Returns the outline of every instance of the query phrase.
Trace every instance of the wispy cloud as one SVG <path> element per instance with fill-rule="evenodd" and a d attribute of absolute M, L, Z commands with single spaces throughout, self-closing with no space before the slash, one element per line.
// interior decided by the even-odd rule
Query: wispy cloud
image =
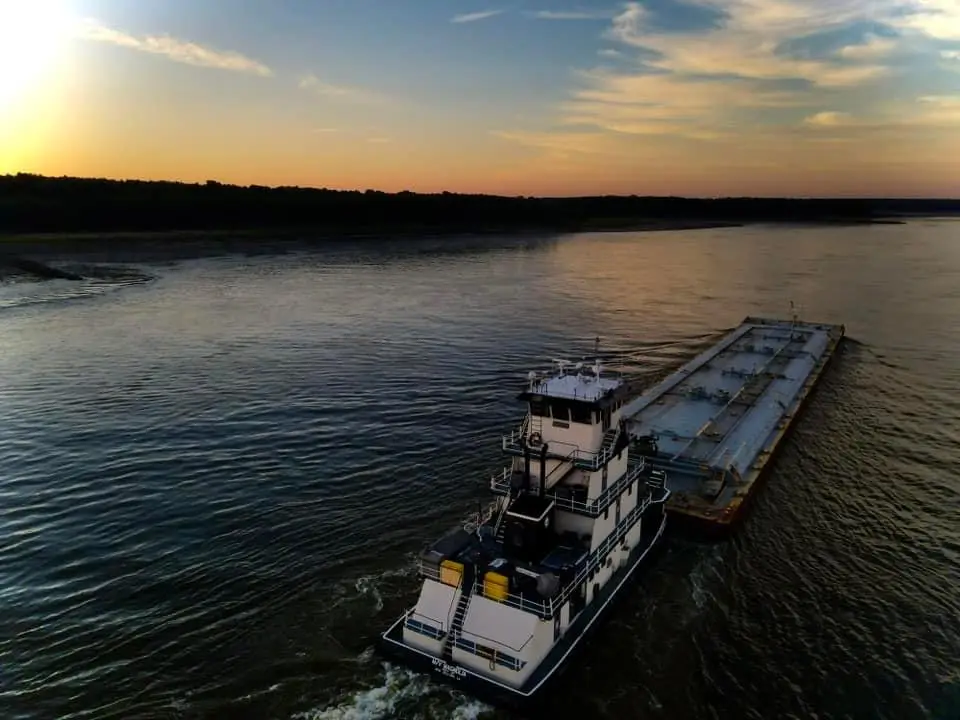
<path fill-rule="evenodd" d="M 264 77 L 273 76 L 272 70 L 263 63 L 236 52 L 219 50 L 193 42 L 164 35 L 155 35 L 135 36 L 106 26 L 96 21 L 88 20 L 79 26 L 79 35 L 84 39 L 111 44 L 148 53 L 164 56 L 173 61 L 196 66 L 248 73 Z"/>
<path fill-rule="evenodd" d="M 610 140 L 609 136 L 598 132 L 584 133 L 531 132 L 527 131 L 494 131 L 490 134 L 498 138 L 534 149 L 549 152 L 555 157 L 567 158 L 571 155 L 608 155 L 613 156 L 620 154 L 620 150 Z"/>
<path fill-rule="evenodd" d="M 634 74 L 619 72 L 592 71 L 581 73 L 585 87 L 573 93 L 572 99 L 562 105 L 561 122 L 570 125 L 589 126 L 623 134 L 642 135 L 670 135 L 706 139 L 715 138 L 735 132 L 737 116 L 764 109 L 786 109 L 805 106 L 811 101 L 796 90 L 778 88 L 775 84 L 746 78 L 731 79 L 721 82 L 702 77 L 679 77 L 662 73 Z"/>
<path fill-rule="evenodd" d="M 955 95 L 951 96 L 921 96 L 918 100 L 919 102 L 934 105 L 940 107 L 960 108 L 960 95 Z"/>
<path fill-rule="evenodd" d="M 391 138 L 387 137 L 377 136 L 372 137 L 368 137 L 367 140 L 368 143 L 383 144 L 391 142 Z"/>
<path fill-rule="evenodd" d="M 952 91 L 949 68 L 960 58 L 960 48 L 945 41 L 960 37 L 960 0 L 670 0 L 654 3 L 624 2 L 597 39 L 604 42 L 596 51 L 601 58 L 618 58 L 616 65 L 576 71 L 567 99 L 558 105 L 553 128 L 535 132 L 500 132 L 498 137 L 541 152 L 547 169 L 593 154 L 603 154 L 605 163 L 618 156 L 636 164 L 655 156 L 661 164 L 668 156 L 676 162 L 743 168 L 781 168 L 796 164 L 814 168 L 816 163 L 877 162 L 879 146 L 885 159 L 896 156 L 906 162 L 939 161 L 932 138 L 917 152 L 918 131 L 945 144 L 949 128 L 960 126 L 960 105 Z M 815 148 L 831 141 L 850 155 L 825 158 Z"/>
<path fill-rule="evenodd" d="M 494 17 L 503 13 L 503 10 L 495 9 L 475 12 L 456 15 L 451 20 L 452 23 L 467 23 L 474 22 Z"/>
<path fill-rule="evenodd" d="M 608 34 L 609 38 L 654 56 L 646 61 L 649 66 L 671 73 L 742 77 L 760 79 L 802 79 L 821 86 L 855 85 L 883 75 L 888 68 L 874 64 L 841 64 L 834 60 L 793 58 L 777 54 L 776 49 L 781 41 L 830 26 L 833 15 L 829 8 L 824 8 L 823 1 L 811 0 L 804 4 L 781 0 L 728 0 L 724 5 L 728 17 L 721 26 L 708 32 L 678 34 L 657 32 L 650 29 L 650 12 L 641 3 L 631 2 L 614 20 Z M 837 16 L 844 16 L 843 5 L 851 0 L 829 0 L 837 3 Z M 714 4 L 714 0 L 699 0 L 704 5 Z"/>
<path fill-rule="evenodd" d="M 541 10 L 528 13 L 532 17 L 544 20 L 610 20 L 616 13 L 603 12 L 568 11 Z"/>
<path fill-rule="evenodd" d="M 896 19 L 898 26 L 920 32 L 940 40 L 955 41 L 960 41 L 960 0 L 916 0 L 906 4 L 909 12 L 904 12 Z"/>
<path fill-rule="evenodd" d="M 849 125 L 854 122 L 852 116 L 847 113 L 835 111 L 821 111 L 805 118 L 803 122 L 807 125 L 815 127 L 835 127 Z"/>
<path fill-rule="evenodd" d="M 873 34 L 865 37 L 864 42 L 857 44 L 843 46 L 838 50 L 837 55 L 842 58 L 853 60 L 879 60 L 887 56 L 899 47 L 899 38 L 883 37 Z"/>
<path fill-rule="evenodd" d="M 378 93 L 366 89 L 353 86 L 333 84 L 323 81 L 314 74 L 308 74 L 299 80 L 299 87 L 304 90 L 326 98 L 353 103 L 377 103 L 386 101 L 386 97 Z"/>
<path fill-rule="evenodd" d="M 340 132 L 338 128 L 328 127 L 320 127 L 318 128 L 314 128 L 312 132 L 319 134 L 324 134 Z"/>
<path fill-rule="evenodd" d="M 600 49 L 603 57 L 634 55 L 636 67 L 578 72 L 578 85 L 561 108 L 560 122 L 631 134 L 668 134 L 701 138 L 736 137 L 739 128 L 765 122 L 764 117 L 806 119 L 805 125 L 837 126 L 851 119 L 842 111 L 817 112 L 825 103 L 895 75 L 898 69 L 888 61 L 901 45 L 895 30 L 853 33 L 856 22 L 873 28 L 900 22 L 910 27 L 916 20 L 905 19 L 899 0 L 686 0 L 690 4 L 724 13 L 722 22 L 694 30 L 667 32 L 657 29 L 662 21 L 649 6 L 629 1 L 612 20 L 603 37 L 619 43 L 623 50 Z M 796 56 L 779 51 L 788 40 L 805 39 L 832 32 L 847 39 L 826 52 Z M 933 5 L 947 0 L 930 0 Z"/>

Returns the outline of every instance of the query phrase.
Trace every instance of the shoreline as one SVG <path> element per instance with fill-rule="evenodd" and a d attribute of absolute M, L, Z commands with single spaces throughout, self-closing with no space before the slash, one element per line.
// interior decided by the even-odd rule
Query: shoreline
<path fill-rule="evenodd" d="M 429 242 L 452 243 L 468 241 L 543 239 L 575 234 L 642 233 L 736 228 L 754 225 L 770 225 L 801 228 L 861 225 L 904 224 L 905 220 L 897 218 L 840 218 L 797 220 L 727 220 L 655 218 L 612 218 L 588 220 L 575 227 L 559 227 L 554 225 L 513 227 L 490 226 L 473 229 L 402 226 L 387 228 L 339 228 L 310 225 L 278 227 L 202 229 L 0 233 L 0 281 L 23 279 L 82 279 L 84 271 L 49 266 L 44 262 L 127 264 L 166 262 L 236 254 L 265 255 L 359 243 L 394 242 L 408 243 Z"/>
<path fill-rule="evenodd" d="M 140 244 L 160 242 L 174 244 L 229 241 L 239 242 L 265 240 L 269 243 L 293 243 L 307 245 L 368 240 L 460 238 L 495 236 L 527 236 L 605 233 L 637 233 L 732 228 L 753 225 L 771 225 L 800 227 L 901 224 L 906 221 L 898 218 L 846 218 L 840 217 L 784 220 L 756 219 L 729 220 L 654 218 L 591 220 L 576 226 L 551 225 L 535 226 L 490 226 L 473 229 L 401 226 L 378 228 L 356 228 L 352 229 L 311 225 L 234 228 L 209 228 L 49 231 L 0 231 L 0 256 L 46 250 L 60 250 L 70 246 L 84 246 L 77 249 L 89 249 L 94 246 L 119 242 Z"/>
<path fill-rule="evenodd" d="M 468 239 L 521 238 L 553 237 L 567 234 L 621 232 L 655 232 L 711 229 L 744 226 L 741 222 L 651 220 L 611 226 L 591 226 L 567 229 L 551 227 L 488 227 L 471 230 L 403 227 L 388 229 L 338 229 L 310 226 L 233 229 L 136 230 L 100 232 L 68 232 L 0 233 L 0 268 L 11 258 L 87 257 L 104 253 L 115 256 L 155 257 L 159 259 L 239 252 L 252 252 L 259 254 L 297 249 L 332 247 L 347 243 L 404 241 L 413 243 L 420 241 L 452 241 Z"/>

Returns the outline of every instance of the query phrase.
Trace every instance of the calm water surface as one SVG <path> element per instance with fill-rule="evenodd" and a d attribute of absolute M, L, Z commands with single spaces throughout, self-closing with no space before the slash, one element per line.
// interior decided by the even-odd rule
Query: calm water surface
<path fill-rule="evenodd" d="M 904 225 L 846 228 L 755 227 L 704 231 L 339 245 L 329 250 L 249 257 L 240 255 L 145 264 L 152 282 L 50 283 L 0 286 L 0 717 L 5 719 L 260 718 L 271 719 L 496 717 L 489 708 L 380 661 L 370 650 L 376 634 L 417 596 L 414 559 L 424 544 L 473 511 L 499 461 L 498 434 L 518 418 L 513 396 L 526 371 L 554 357 L 587 352 L 596 336 L 630 373 L 655 376 L 687 358 L 749 314 L 786 315 L 793 300 L 805 318 L 846 324 L 850 338 L 810 403 L 740 534 L 726 544 L 704 545 L 674 537 L 584 653 L 557 700 L 557 718 L 959 718 L 960 705 L 960 222 L 923 220 Z"/>

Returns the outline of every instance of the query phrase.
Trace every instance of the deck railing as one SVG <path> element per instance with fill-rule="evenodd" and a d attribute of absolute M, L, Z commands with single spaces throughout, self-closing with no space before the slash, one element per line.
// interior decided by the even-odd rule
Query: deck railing
<path fill-rule="evenodd" d="M 566 584 L 556 596 L 539 600 L 533 600 L 516 593 L 508 593 L 500 602 L 523 611 L 536 614 L 542 619 L 550 619 L 564 604 L 576 588 L 595 570 L 601 566 L 609 552 L 623 539 L 652 501 L 651 495 L 647 494 L 640 501 L 638 497 L 638 505 L 627 514 L 591 555 L 572 581 Z M 474 584 L 474 593 L 483 596 L 483 576 L 478 574 Z"/>
<path fill-rule="evenodd" d="M 439 582 L 441 582 L 439 567 L 425 562 L 422 558 L 419 562 L 418 573 L 421 577 Z"/>
<path fill-rule="evenodd" d="M 470 653 L 484 659 L 488 660 L 494 665 L 498 665 L 514 671 L 519 671 L 526 665 L 526 661 L 522 661 L 514 656 L 505 653 L 493 648 L 486 648 L 471 641 L 458 636 L 453 642 L 455 647 Z"/>
<path fill-rule="evenodd" d="M 423 615 L 411 610 L 407 615 L 404 623 L 407 628 L 436 640 L 441 640 L 446 634 L 446 627 L 445 623 L 437 619 Z M 437 623 L 441 626 L 438 628 L 430 623 Z M 429 623 L 423 622 L 428 619 Z"/>
<path fill-rule="evenodd" d="M 498 498 L 482 510 L 475 516 L 464 522 L 463 529 L 472 534 L 481 526 L 488 522 L 499 512 L 502 499 Z"/>
<path fill-rule="evenodd" d="M 614 435 L 610 441 L 604 443 L 598 451 L 588 451 L 570 443 L 559 441 L 548 441 L 550 446 L 563 448 L 559 453 L 549 453 L 550 457 L 564 456 L 572 458 L 577 467 L 591 471 L 597 471 L 618 453 L 613 450 L 619 445 L 620 435 L 625 431 L 618 426 Z M 527 420 L 525 419 L 518 429 L 512 430 L 509 434 L 502 436 L 502 449 L 507 452 L 523 452 L 522 442 L 527 436 Z M 536 451 L 538 447 L 531 447 L 531 451 Z"/>
<path fill-rule="evenodd" d="M 632 466 L 624 475 L 594 500 L 580 500 L 560 494 L 554 489 L 546 490 L 544 495 L 555 502 L 557 508 L 593 517 L 597 517 L 607 509 L 630 483 L 639 478 L 646 468 L 645 460 L 641 457 L 636 465 Z M 507 466 L 499 476 L 495 475 L 491 478 L 490 487 L 493 492 L 509 495 L 511 485 L 512 469 Z"/>

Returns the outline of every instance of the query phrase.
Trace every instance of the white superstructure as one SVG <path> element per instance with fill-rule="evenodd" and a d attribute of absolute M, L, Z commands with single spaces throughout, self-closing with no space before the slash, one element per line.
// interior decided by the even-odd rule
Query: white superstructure
<path fill-rule="evenodd" d="M 546 374 L 531 373 L 521 397 L 528 407 L 520 426 L 501 439 L 510 464 L 489 482 L 498 499 L 478 522 L 441 539 L 421 557 L 422 584 L 417 602 L 382 637 L 390 653 L 473 686 L 479 695 L 490 689 L 498 696 L 532 697 L 554 674 L 660 536 L 664 523 L 663 504 L 668 495 L 662 473 L 649 474 L 641 456 L 636 462 L 629 458 L 629 437 L 621 415 L 629 391 L 622 378 L 606 374 L 600 365 L 559 363 Z"/>

